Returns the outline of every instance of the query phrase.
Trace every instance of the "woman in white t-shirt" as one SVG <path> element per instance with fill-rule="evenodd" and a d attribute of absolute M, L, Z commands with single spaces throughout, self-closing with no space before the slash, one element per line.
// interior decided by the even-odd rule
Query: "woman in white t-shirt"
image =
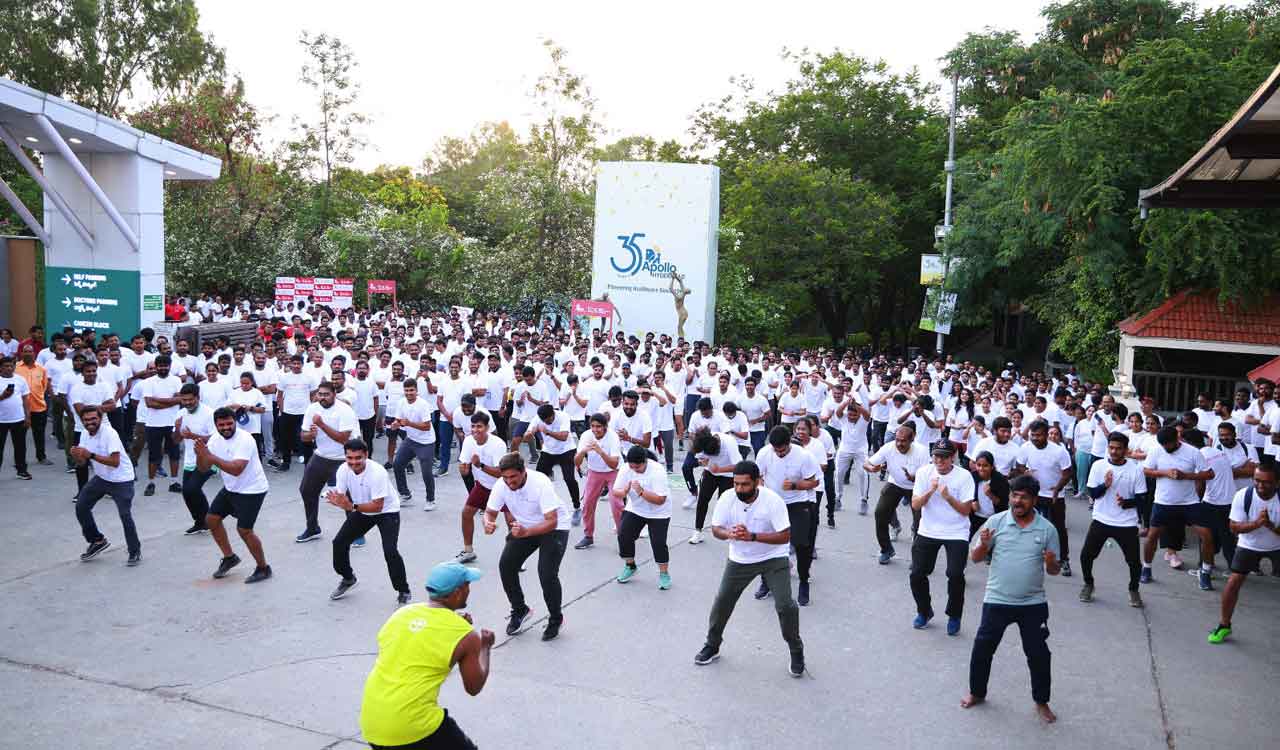
<path fill-rule="evenodd" d="M 638 444 L 630 448 L 626 457 L 626 465 L 618 472 L 610 494 L 611 503 L 626 501 L 619 526 L 619 553 L 624 561 L 624 567 L 615 580 L 625 584 L 636 574 L 635 545 L 642 529 L 648 528 L 653 558 L 660 569 L 658 589 L 667 590 L 671 584 L 667 538 L 671 515 L 668 479 L 661 466 L 649 451 Z"/>
<path fill-rule="evenodd" d="M 1074 408 L 1076 412 L 1076 420 L 1073 430 L 1072 441 L 1076 472 L 1075 479 L 1077 496 L 1084 495 L 1086 491 L 1088 477 L 1093 461 L 1091 450 L 1093 431 L 1096 425 L 1092 419 L 1092 410 L 1087 411 L 1078 405 Z"/>
<path fill-rule="evenodd" d="M 257 444 L 260 460 L 265 460 L 265 446 L 262 425 L 262 415 L 270 408 L 267 398 L 257 387 L 256 378 L 252 372 L 245 371 L 240 374 L 237 388 L 229 394 L 228 406 L 235 411 L 238 425 L 251 434 Z"/>
<path fill-rule="evenodd" d="M 621 460 L 620 445 L 616 432 L 608 428 L 608 417 L 597 412 L 590 417 L 588 431 L 581 436 L 577 453 L 574 461 L 580 472 L 586 463 L 586 478 L 582 499 L 584 536 L 574 549 L 585 549 L 593 546 L 594 540 L 596 506 L 601 494 L 614 485 Z M 616 502 L 611 498 L 611 507 L 615 529 L 620 522 L 623 505 L 620 499 Z"/>
<path fill-rule="evenodd" d="M 667 474 L 674 473 L 674 460 L 676 451 L 675 440 L 675 414 L 676 394 L 666 387 L 666 373 L 660 370 L 654 372 L 650 398 L 657 402 L 652 419 L 655 432 L 656 443 L 661 441 L 662 455 L 665 460 Z"/>

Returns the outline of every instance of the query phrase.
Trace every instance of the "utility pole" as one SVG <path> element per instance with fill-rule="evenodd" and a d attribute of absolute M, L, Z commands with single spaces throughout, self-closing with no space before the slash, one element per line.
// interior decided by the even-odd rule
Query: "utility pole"
<path fill-rule="evenodd" d="M 944 163 L 944 169 L 946 173 L 946 182 L 944 216 L 944 221 L 940 232 L 935 232 L 936 239 L 941 241 L 948 235 L 952 227 L 953 214 L 952 205 L 954 172 L 956 167 L 955 156 L 956 125 L 957 111 L 958 72 L 953 77 L 953 88 L 951 100 L 947 159 Z M 944 334 L 939 331 L 936 335 L 936 350 L 938 354 L 942 354 L 944 347 Z M 945 294 L 947 273 L 949 262 L 944 267 L 942 294 Z"/>

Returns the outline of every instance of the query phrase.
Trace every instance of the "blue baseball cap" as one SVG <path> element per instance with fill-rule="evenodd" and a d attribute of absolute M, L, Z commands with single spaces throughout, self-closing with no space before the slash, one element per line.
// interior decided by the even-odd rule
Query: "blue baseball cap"
<path fill-rule="evenodd" d="M 463 584 L 473 582 L 483 577 L 483 571 L 474 568 L 470 568 L 457 562 L 442 562 L 433 567 L 426 582 L 426 588 L 429 594 L 434 597 L 444 597 L 452 593 Z"/>

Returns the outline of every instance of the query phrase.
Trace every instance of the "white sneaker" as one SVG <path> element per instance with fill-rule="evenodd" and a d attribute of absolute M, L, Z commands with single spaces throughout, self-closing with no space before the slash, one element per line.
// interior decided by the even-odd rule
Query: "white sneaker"
<path fill-rule="evenodd" d="M 696 498 L 691 496 L 692 497 L 687 498 L 682 505 L 683 509 L 692 509 L 696 504 Z"/>
<path fill-rule="evenodd" d="M 1175 570 L 1184 568 L 1184 563 L 1179 554 L 1175 550 L 1169 554 L 1169 566 Z"/>
<path fill-rule="evenodd" d="M 690 544 L 694 544 L 694 545 L 702 543 L 704 539 L 704 533 L 700 530 L 695 530 L 691 535 L 687 542 Z"/>
<path fill-rule="evenodd" d="M 434 511 L 436 507 L 436 503 L 433 501 L 426 500 L 428 501 L 424 501 L 423 508 L 423 512 L 429 512 Z"/>

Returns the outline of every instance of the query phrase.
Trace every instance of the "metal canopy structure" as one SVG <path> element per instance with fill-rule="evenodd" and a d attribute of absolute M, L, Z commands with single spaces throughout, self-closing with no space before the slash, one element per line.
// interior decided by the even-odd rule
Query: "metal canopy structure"
<path fill-rule="evenodd" d="M 139 238 L 85 166 L 81 157 L 94 154 L 132 154 L 163 165 L 164 179 L 211 180 L 220 175 L 220 160 L 131 127 L 122 122 L 5 78 L 0 78 L 0 140 L 40 186 L 49 200 L 87 246 L 95 243 L 85 218 L 77 214 L 61 191 L 56 189 L 22 149 L 30 149 L 59 156 L 65 160 L 106 215 L 136 252 L 141 248 Z M 33 232 L 46 246 L 50 244 L 49 232 L 35 220 L 32 213 L 5 182 L 0 179 L 0 193 Z"/>
<path fill-rule="evenodd" d="M 1150 208 L 1212 209 L 1219 208 L 1280 208 L 1280 66 L 1277 66 L 1266 80 L 1196 154 L 1159 185 L 1139 192 L 1139 206 L 1144 211 Z"/>

